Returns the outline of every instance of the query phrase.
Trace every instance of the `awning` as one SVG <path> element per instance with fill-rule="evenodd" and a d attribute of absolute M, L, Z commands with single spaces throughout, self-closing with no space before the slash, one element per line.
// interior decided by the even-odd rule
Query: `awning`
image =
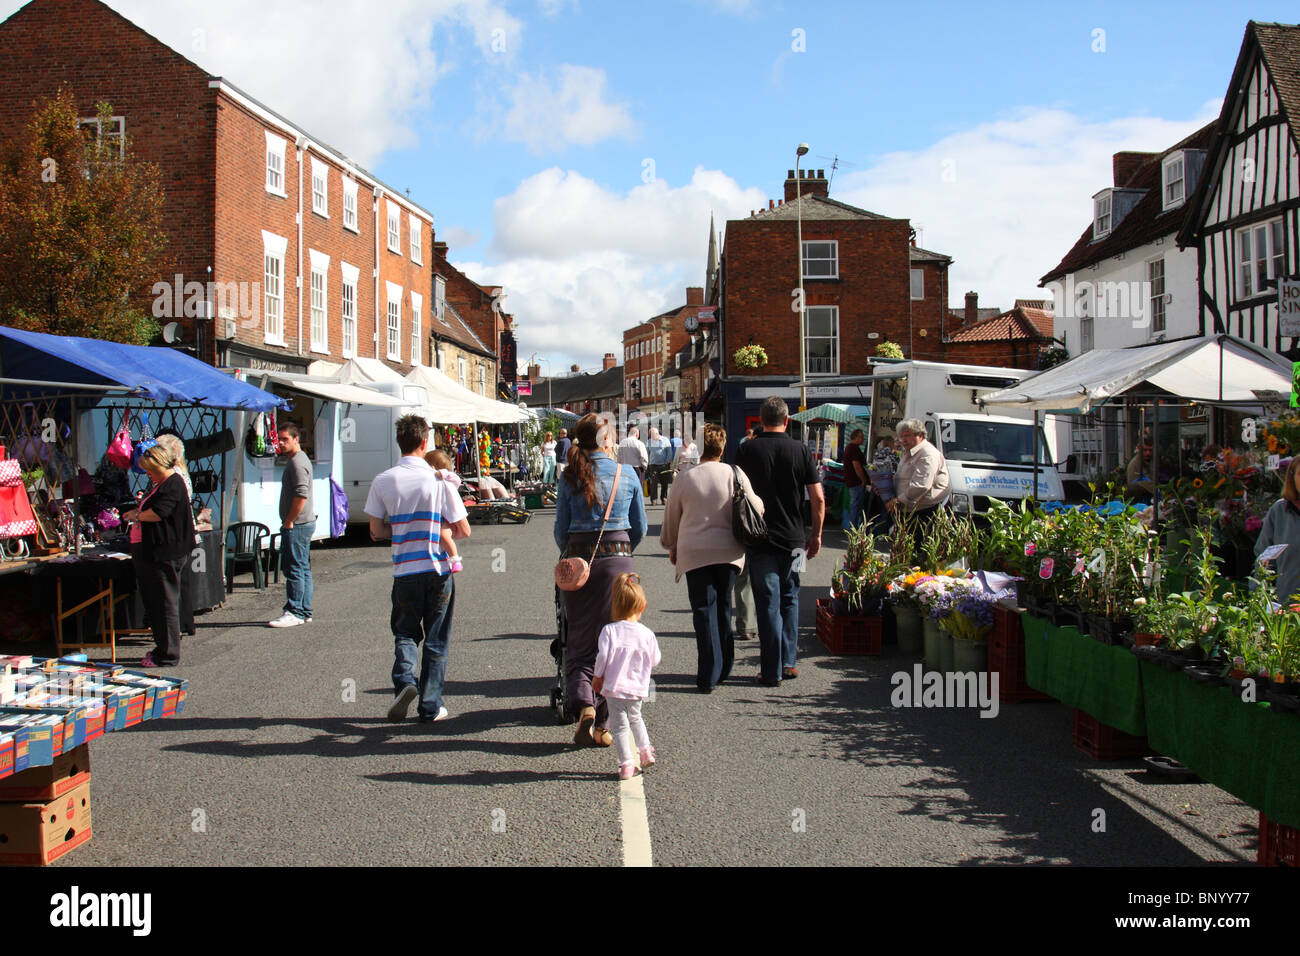
<path fill-rule="evenodd" d="M 269 381 L 294 390 L 320 398 L 345 404 L 393 407 L 408 407 L 412 404 L 405 399 L 386 395 L 363 386 L 341 383 L 306 375 L 273 371 L 258 371 L 251 374 L 265 376 Z"/>
<path fill-rule="evenodd" d="M 328 377 L 342 383 L 363 385 L 373 382 L 400 382 L 404 380 L 399 372 L 377 359 L 360 357 L 348 360 L 341 365 L 323 362 L 312 363 L 308 370 L 310 374 Z"/>
<path fill-rule="evenodd" d="M 1012 387 L 983 395 L 982 404 L 1080 415 L 1145 383 L 1191 403 L 1251 406 L 1289 396 L 1291 388 L 1291 364 L 1277 355 L 1236 337 L 1222 334 L 1123 349 L 1096 349 L 1029 378 Z"/>
<path fill-rule="evenodd" d="M 447 399 L 472 406 L 474 410 L 474 421 L 492 424 L 513 424 L 532 420 L 530 413 L 519 407 L 480 395 L 462 386 L 438 369 L 421 366 L 413 369 L 406 377 L 406 381 L 423 386 L 429 394 L 430 400 Z"/>
<path fill-rule="evenodd" d="M 177 403 L 217 409 L 239 409 L 262 412 L 288 406 L 281 399 L 183 353 L 169 348 L 137 346 L 95 339 L 51 335 L 0 327 L 0 373 L 6 378 L 90 385 L 117 385 L 132 389 L 136 395 L 157 403 Z"/>
<path fill-rule="evenodd" d="M 826 403 L 799 413 L 789 415 L 790 419 L 803 423 L 818 421 L 828 421 L 843 424 L 851 424 L 857 422 L 863 422 L 869 420 L 869 406 L 863 405 L 850 405 L 835 403 Z"/>

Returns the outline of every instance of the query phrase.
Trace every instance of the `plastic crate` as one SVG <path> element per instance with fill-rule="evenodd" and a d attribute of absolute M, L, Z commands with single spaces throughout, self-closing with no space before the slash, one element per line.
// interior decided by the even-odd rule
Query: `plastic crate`
<path fill-rule="evenodd" d="M 1000 607 L 994 607 L 994 626 L 989 638 L 988 651 L 988 668 L 990 673 L 999 673 L 999 701 L 1009 703 L 1053 699 L 1049 696 L 1032 688 L 1027 684 L 1024 641 L 1020 612 Z"/>
<path fill-rule="evenodd" d="M 882 652 L 883 620 L 880 616 L 858 617 L 831 614 L 829 600 L 818 599 L 816 613 L 816 629 L 819 640 L 831 653 L 839 655 L 862 655 L 879 656 Z"/>
<path fill-rule="evenodd" d="M 1263 812 L 1259 813 L 1259 834 L 1257 856 L 1257 863 L 1262 866 L 1272 866 L 1293 867 L 1300 866 L 1300 830 L 1282 824 L 1269 821 Z"/>
<path fill-rule="evenodd" d="M 1147 756 L 1153 753 L 1149 748 L 1144 737 L 1132 736 L 1105 724 L 1083 711 L 1076 709 L 1074 713 L 1074 746 L 1095 759 L 1105 761 Z"/>

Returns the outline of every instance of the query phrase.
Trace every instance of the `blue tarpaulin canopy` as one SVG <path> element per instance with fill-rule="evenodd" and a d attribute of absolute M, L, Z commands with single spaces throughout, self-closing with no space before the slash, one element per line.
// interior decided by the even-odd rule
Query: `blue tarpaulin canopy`
<path fill-rule="evenodd" d="M 160 403 L 179 403 L 217 409 L 237 409 L 258 412 L 290 407 L 288 402 L 271 393 L 238 380 L 186 354 L 168 348 L 136 346 L 101 340 L 51 335 L 0 327 L 0 378 L 96 386 L 120 386 L 131 389 L 136 395 Z"/>

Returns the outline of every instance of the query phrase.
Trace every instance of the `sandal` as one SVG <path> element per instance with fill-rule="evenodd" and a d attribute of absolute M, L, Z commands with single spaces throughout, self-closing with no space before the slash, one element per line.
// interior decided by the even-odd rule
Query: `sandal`
<path fill-rule="evenodd" d="M 595 719 L 595 708 L 589 706 L 582 709 L 580 713 L 578 726 L 575 731 L 573 741 L 575 745 L 581 746 L 594 744 L 594 736 L 592 732 Z"/>

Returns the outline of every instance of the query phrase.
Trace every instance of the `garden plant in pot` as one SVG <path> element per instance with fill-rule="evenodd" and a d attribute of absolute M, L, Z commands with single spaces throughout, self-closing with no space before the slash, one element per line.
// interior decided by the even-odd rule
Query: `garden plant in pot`
<path fill-rule="evenodd" d="M 995 597 L 987 592 L 976 582 L 969 582 L 950 591 L 950 609 L 940 625 L 951 635 L 953 652 L 953 670 L 959 673 L 980 672 L 988 669 L 988 638 L 993 626 Z"/>

